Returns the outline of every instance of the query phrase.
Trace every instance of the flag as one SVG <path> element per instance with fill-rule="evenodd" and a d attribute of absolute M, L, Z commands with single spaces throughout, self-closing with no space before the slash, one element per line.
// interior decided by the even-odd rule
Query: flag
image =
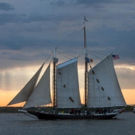
<path fill-rule="evenodd" d="M 90 58 L 85 57 L 86 62 L 89 62 L 87 63 L 92 62 L 93 62 L 93 59 L 88 59 Z"/>
<path fill-rule="evenodd" d="M 89 58 L 85 57 L 85 60 L 88 64 L 90 62 Z"/>
<path fill-rule="evenodd" d="M 119 55 L 112 55 L 113 60 L 119 59 Z"/>
<path fill-rule="evenodd" d="M 90 59 L 90 62 L 93 62 L 93 59 Z"/>

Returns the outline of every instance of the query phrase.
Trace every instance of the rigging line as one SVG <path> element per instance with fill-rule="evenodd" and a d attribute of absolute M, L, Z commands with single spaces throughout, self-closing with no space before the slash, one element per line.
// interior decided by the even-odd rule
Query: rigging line
<path fill-rule="evenodd" d="M 77 35 L 81 30 L 81 29 L 73 35 L 72 36 L 71 38 L 69 37 L 68 36 L 67 40 L 63 41 L 63 43 L 56 48 L 56 49 L 63 45 L 68 41 L 69 41 L 69 39 L 73 39 L 73 36 Z"/>
<path fill-rule="evenodd" d="M 67 42 L 67 39 L 71 37 L 73 34 L 74 36 L 74 32 L 76 35 L 78 32 L 76 33 L 77 32 L 75 31 L 79 29 L 80 32 L 80 26 L 81 27 L 82 27 L 84 23 L 82 23 L 76 30 L 72 32 L 68 37 L 63 40 L 65 41 L 63 41 L 56 46 L 56 50 L 57 49 L 61 46 L 62 43 L 63 45 L 66 40 Z M 82 29 L 83 28 L 81 28 L 81 29 Z"/>
<path fill-rule="evenodd" d="M 73 59 L 71 57 L 67 56 L 66 55 L 61 53 L 62 56 L 63 54 L 63 56 L 68 58 L 71 59 Z"/>
<path fill-rule="evenodd" d="M 90 52 L 91 52 L 99 54 L 103 56 L 104 56 L 106 55 L 93 51 L 92 51 L 88 49 L 86 49 Z"/>
<path fill-rule="evenodd" d="M 89 64 L 91 70 L 92 68 L 92 67 L 90 63 Z"/>
<path fill-rule="evenodd" d="M 101 60 L 102 60 L 102 59 L 94 54 L 93 54 L 95 57 Z"/>
<path fill-rule="evenodd" d="M 80 58 L 82 55 L 84 58 L 84 48 L 82 48 L 80 54 L 79 53 Z"/>
<path fill-rule="evenodd" d="M 80 30 L 80 27 L 82 27 L 84 25 L 84 22 L 76 29 L 77 30 L 77 32 L 76 31 L 73 31 L 67 38 L 65 38 L 65 41 L 62 41 L 60 44 L 57 45 L 57 47 L 55 47 L 55 49 L 58 49 L 60 46 L 62 46 L 62 44 L 66 43 L 68 40 L 72 36 L 72 38 L 74 37 L 72 35 L 74 34 L 75 35 L 78 34 L 81 31 L 82 28 Z M 51 55 L 53 54 L 53 49 L 50 55 L 46 58 L 45 63 L 46 63 L 47 60 L 51 57 Z M 79 31 L 78 30 L 79 30 Z"/>
<path fill-rule="evenodd" d="M 60 53 L 59 54 L 64 56 L 70 59 L 72 59 L 76 57 L 77 56 L 69 55 L 67 54 L 62 52 L 56 51 Z M 77 58 L 81 56 L 80 53 L 77 57 Z"/>
<path fill-rule="evenodd" d="M 69 55 L 60 51 L 56 51 L 60 54 L 64 54 L 68 56 L 69 58 L 69 56 L 74 57 L 76 57 L 70 54 L 71 55 Z"/>
<path fill-rule="evenodd" d="M 49 58 L 50 58 L 53 53 L 53 49 L 49 56 L 45 59 L 45 64 L 46 62 Z"/>
<path fill-rule="evenodd" d="M 44 64 L 46 64 L 49 59 L 51 58 L 51 59 L 49 62 L 50 65 L 52 59 L 51 56 L 52 58 L 53 51 L 52 49 L 52 52 L 50 54 L 45 60 Z"/>
<path fill-rule="evenodd" d="M 49 62 L 49 64 L 52 62 L 53 58 L 53 56 L 52 56 Z"/>

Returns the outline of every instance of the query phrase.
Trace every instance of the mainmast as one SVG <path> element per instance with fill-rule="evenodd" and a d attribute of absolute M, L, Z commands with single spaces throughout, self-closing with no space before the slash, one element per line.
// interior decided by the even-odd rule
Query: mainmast
<path fill-rule="evenodd" d="M 54 49 L 54 53 L 53 62 L 53 105 L 54 109 L 56 106 L 56 64 L 58 61 L 58 59 L 56 57 L 56 49 Z"/>
<path fill-rule="evenodd" d="M 84 80 L 85 78 L 84 83 L 85 97 L 85 107 L 87 107 L 88 97 L 88 65 L 89 59 L 87 58 L 88 56 L 86 42 L 86 33 L 85 22 L 89 20 L 86 20 L 86 18 L 84 15 L 84 42 L 85 56 L 85 75 L 83 76 L 85 76 Z"/>

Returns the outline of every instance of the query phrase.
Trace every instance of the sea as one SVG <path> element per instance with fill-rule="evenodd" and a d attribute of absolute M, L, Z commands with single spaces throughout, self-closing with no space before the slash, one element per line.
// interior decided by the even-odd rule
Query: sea
<path fill-rule="evenodd" d="M 24 114 L 16 113 L 0 113 L 0 135 L 135 135 L 135 113 L 131 112 L 125 112 L 117 116 L 117 119 L 105 120 L 39 120 L 34 117 L 30 117 Z"/>

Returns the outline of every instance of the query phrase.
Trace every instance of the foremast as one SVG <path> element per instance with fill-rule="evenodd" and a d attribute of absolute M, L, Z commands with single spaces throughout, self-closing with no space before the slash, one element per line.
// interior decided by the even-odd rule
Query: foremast
<path fill-rule="evenodd" d="M 56 49 L 54 49 L 54 53 L 53 62 L 53 107 L 55 108 L 57 106 L 57 102 L 56 99 L 57 101 L 56 96 L 56 63 L 58 62 L 58 58 L 56 58 Z"/>
<path fill-rule="evenodd" d="M 84 80 L 84 84 L 85 98 L 85 107 L 87 107 L 88 101 L 88 62 L 89 62 L 87 50 L 86 39 L 86 31 L 85 22 L 89 20 L 86 20 L 85 15 L 84 17 L 84 43 L 85 57 L 85 67 Z"/>

